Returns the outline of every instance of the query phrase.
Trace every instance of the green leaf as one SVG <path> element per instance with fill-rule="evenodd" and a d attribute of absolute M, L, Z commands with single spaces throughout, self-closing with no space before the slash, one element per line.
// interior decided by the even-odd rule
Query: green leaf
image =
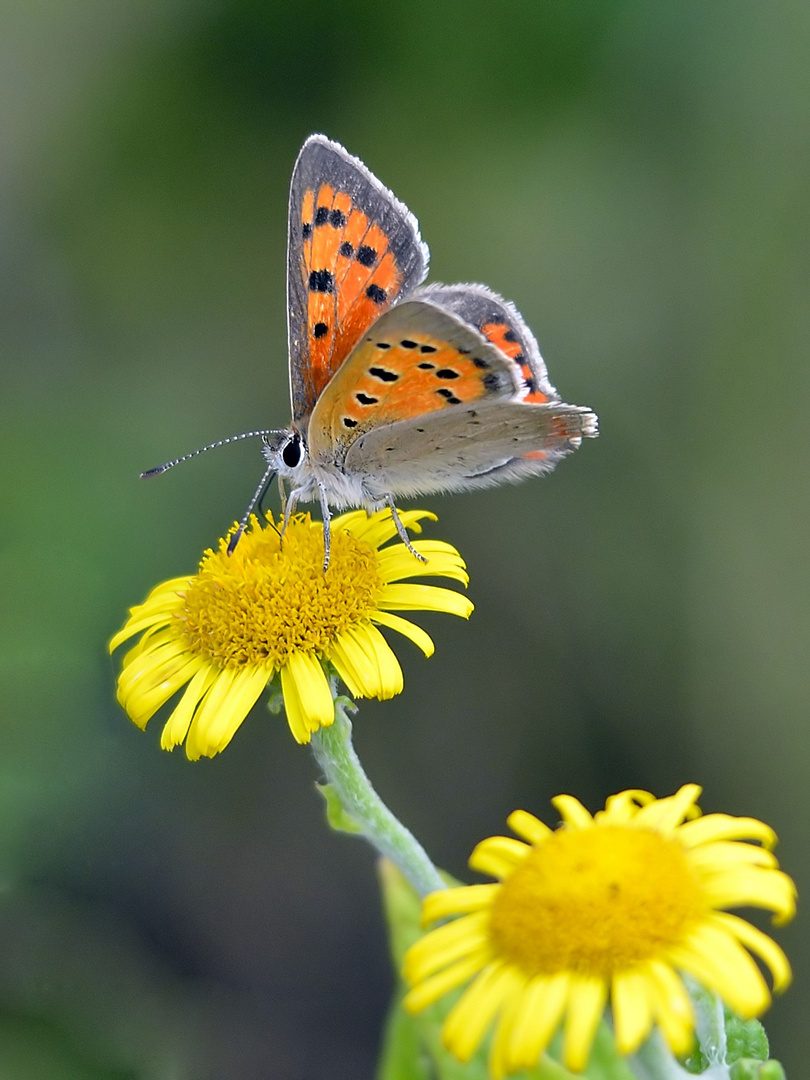
<path fill-rule="evenodd" d="M 429 1057 L 425 1051 L 414 1019 L 401 1008 L 401 999 L 397 996 L 394 1000 L 388 1014 L 383 1032 L 382 1049 L 375 1080 L 433 1080 Z"/>
<path fill-rule="evenodd" d="M 750 1058 L 740 1058 L 730 1067 L 730 1080 L 785 1080 L 785 1072 L 780 1063 L 775 1060 L 763 1061 Z"/>
<path fill-rule="evenodd" d="M 730 1064 L 744 1058 L 754 1059 L 760 1062 L 766 1062 L 769 1055 L 769 1045 L 766 1033 L 761 1023 L 757 1019 L 744 1020 L 727 1008 L 724 1008 L 727 1043 L 726 1061 Z"/>
<path fill-rule="evenodd" d="M 362 834 L 363 830 L 345 809 L 339 795 L 333 786 L 329 784 L 320 784 L 316 783 L 316 787 L 325 800 L 327 822 L 334 831 L 357 835 Z"/>

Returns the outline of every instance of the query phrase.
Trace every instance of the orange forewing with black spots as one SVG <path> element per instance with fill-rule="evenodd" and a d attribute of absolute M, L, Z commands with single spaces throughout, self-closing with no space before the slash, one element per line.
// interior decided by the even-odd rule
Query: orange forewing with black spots
<path fill-rule="evenodd" d="M 334 453 L 334 446 L 348 447 L 360 434 L 372 428 L 429 415 L 452 406 L 471 405 L 491 396 L 518 398 L 520 387 L 511 362 L 476 332 L 439 308 L 419 301 L 407 301 L 390 310 L 371 329 L 334 376 L 316 406 L 309 429 L 310 453 Z"/>
<path fill-rule="evenodd" d="M 319 135 L 306 141 L 295 167 L 291 186 L 288 253 L 288 300 L 291 390 L 294 420 L 303 427 L 326 385 L 370 325 L 398 299 L 414 289 L 427 272 L 427 250 L 420 240 L 415 219 L 368 171 L 360 161 Z"/>

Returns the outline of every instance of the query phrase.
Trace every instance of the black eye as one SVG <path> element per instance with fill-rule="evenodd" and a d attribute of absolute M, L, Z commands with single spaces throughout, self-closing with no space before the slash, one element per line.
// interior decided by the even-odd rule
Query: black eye
<path fill-rule="evenodd" d="M 285 465 L 290 468 L 294 468 L 300 463 L 302 455 L 301 450 L 301 442 L 298 435 L 294 435 L 285 446 L 282 451 L 282 459 Z"/>

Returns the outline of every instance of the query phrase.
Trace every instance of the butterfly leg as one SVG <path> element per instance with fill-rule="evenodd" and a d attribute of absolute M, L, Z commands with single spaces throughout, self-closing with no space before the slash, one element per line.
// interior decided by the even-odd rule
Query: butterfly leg
<path fill-rule="evenodd" d="M 324 557 L 323 572 L 326 573 L 329 565 L 331 549 L 331 515 L 325 489 L 322 484 L 318 484 L 319 500 L 322 512 L 323 523 Z"/>
<path fill-rule="evenodd" d="M 282 542 L 290 519 L 295 508 L 298 502 L 299 494 L 298 489 L 292 489 L 285 501 L 282 527 L 280 534 Z"/>
<path fill-rule="evenodd" d="M 385 497 L 385 503 L 389 508 L 398 534 L 403 543 L 415 558 L 423 563 L 427 563 L 427 558 L 418 552 L 413 546 L 409 536 L 396 508 L 393 495 L 390 494 Z"/>
<path fill-rule="evenodd" d="M 283 478 L 279 472 L 277 475 L 278 490 L 279 488 L 280 506 L 282 516 L 286 516 L 286 511 L 287 495 Z"/>

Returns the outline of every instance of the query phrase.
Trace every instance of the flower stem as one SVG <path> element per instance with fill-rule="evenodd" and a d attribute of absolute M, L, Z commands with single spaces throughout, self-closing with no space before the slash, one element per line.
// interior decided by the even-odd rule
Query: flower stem
<path fill-rule="evenodd" d="M 359 827 L 361 832 L 377 851 L 391 860 L 400 870 L 420 896 L 447 887 L 417 839 L 403 826 L 382 801 L 373 788 L 355 752 L 351 737 L 352 725 L 339 698 L 335 703 L 335 721 L 330 727 L 323 727 L 312 736 L 311 744 L 314 755 L 328 781 L 339 797 L 345 811 Z"/>
<path fill-rule="evenodd" d="M 630 1067 L 634 1075 L 640 1080 L 685 1080 L 692 1075 L 678 1063 L 669 1050 L 657 1029 L 628 1061 Z"/>

